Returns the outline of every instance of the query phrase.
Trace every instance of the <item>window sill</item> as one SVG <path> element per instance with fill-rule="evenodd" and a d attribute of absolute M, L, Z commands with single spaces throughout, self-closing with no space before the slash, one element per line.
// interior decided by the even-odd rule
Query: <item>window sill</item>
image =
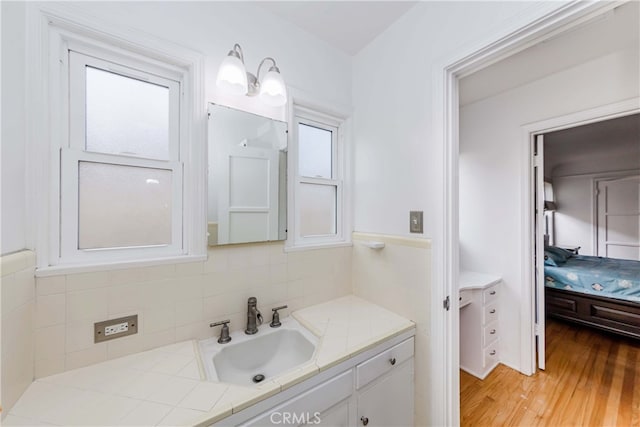
<path fill-rule="evenodd" d="M 170 264 L 176 264 L 207 261 L 207 254 L 202 255 L 189 255 L 177 256 L 122 262 L 114 262 L 95 264 L 72 265 L 56 266 L 51 266 L 36 268 L 35 277 L 45 277 L 72 274 L 96 272 L 103 271 L 145 267 Z"/>
<path fill-rule="evenodd" d="M 354 244 L 350 241 L 342 241 L 340 242 L 318 243 L 304 245 L 286 246 L 285 244 L 284 251 L 287 252 L 293 252 L 306 251 L 320 249 L 336 248 L 345 247 L 350 247 Z"/>

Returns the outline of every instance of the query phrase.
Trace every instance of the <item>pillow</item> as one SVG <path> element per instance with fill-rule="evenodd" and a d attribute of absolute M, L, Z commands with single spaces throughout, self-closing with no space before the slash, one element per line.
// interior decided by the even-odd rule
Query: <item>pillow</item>
<path fill-rule="evenodd" d="M 550 246 L 545 248 L 545 252 L 548 252 L 554 255 L 554 260 L 557 262 L 560 258 L 561 262 L 565 262 L 569 258 L 574 256 L 574 253 L 565 249 L 553 246 Z"/>
<path fill-rule="evenodd" d="M 560 260 L 552 253 L 545 250 L 544 255 L 544 265 L 548 266 L 552 266 L 557 267 L 559 263 L 560 264 L 564 263 L 565 261 L 564 259 Z"/>

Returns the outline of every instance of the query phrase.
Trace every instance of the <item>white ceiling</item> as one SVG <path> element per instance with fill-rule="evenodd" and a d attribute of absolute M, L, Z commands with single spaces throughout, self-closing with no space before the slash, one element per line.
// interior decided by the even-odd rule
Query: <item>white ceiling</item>
<path fill-rule="evenodd" d="M 255 3 L 265 9 L 323 40 L 332 46 L 350 55 L 354 55 L 374 39 L 408 10 L 415 5 L 417 1 L 266 1 Z"/>
<path fill-rule="evenodd" d="M 632 1 L 618 7 L 608 14 L 552 38 L 548 39 L 464 78 L 460 82 L 460 105 L 464 105 L 484 99 L 515 88 L 580 64 L 623 49 L 640 49 L 640 2 Z"/>
<path fill-rule="evenodd" d="M 632 168 L 640 168 L 640 113 L 623 117 L 548 133 L 544 135 L 544 142 L 545 176 L 555 176 L 559 168 L 566 169 L 572 166 L 574 169 L 582 164 L 592 165 L 594 161 L 603 164 L 610 162 L 617 164 L 623 163 Z"/>

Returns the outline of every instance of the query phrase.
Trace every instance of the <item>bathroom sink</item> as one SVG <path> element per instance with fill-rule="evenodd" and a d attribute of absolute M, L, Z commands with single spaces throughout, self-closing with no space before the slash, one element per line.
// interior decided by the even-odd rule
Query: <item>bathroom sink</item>
<path fill-rule="evenodd" d="M 232 341 L 226 344 L 217 344 L 217 337 L 201 341 L 199 347 L 203 364 L 209 380 L 249 386 L 268 380 L 293 369 L 312 359 L 319 340 L 292 318 L 282 320 L 282 326 L 278 328 L 271 328 L 266 324 L 261 326 L 257 335 L 247 335 L 242 331 L 231 333 Z"/>

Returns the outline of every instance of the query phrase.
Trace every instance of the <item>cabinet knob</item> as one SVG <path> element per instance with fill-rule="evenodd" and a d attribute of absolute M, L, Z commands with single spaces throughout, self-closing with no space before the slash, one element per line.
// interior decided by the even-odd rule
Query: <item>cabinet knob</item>
<path fill-rule="evenodd" d="M 363 416 L 364 417 L 361 417 L 362 424 L 365 426 L 367 426 L 369 422 L 368 418 Z"/>
<path fill-rule="evenodd" d="M 389 361 L 391 365 L 395 365 L 396 363 L 396 358 L 391 358 Z"/>
<path fill-rule="evenodd" d="M 490 332 L 490 334 L 495 334 L 496 332 L 495 328 L 494 330 L 493 328 Z"/>
<path fill-rule="evenodd" d="M 495 349 L 494 351 L 493 349 L 490 353 L 491 356 L 495 355 L 496 353 Z"/>
<path fill-rule="evenodd" d="M 492 291 L 491 290 L 490 295 L 495 295 L 496 293 L 496 291 Z"/>
<path fill-rule="evenodd" d="M 490 309 L 490 314 L 495 314 L 496 310 L 497 309 L 492 309 L 491 311 Z"/>

